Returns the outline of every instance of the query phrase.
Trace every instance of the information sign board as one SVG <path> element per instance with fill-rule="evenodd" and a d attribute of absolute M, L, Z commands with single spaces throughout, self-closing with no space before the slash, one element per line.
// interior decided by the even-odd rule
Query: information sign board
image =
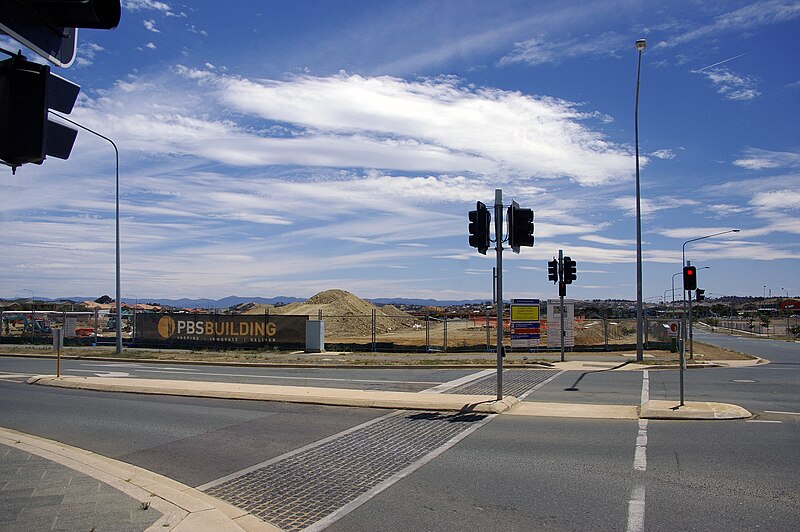
<path fill-rule="evenodd" d="M 511 317 L 510 326 L 511 348 L 534 348 L 539 346 L 540 330 L 539 312 L 540 308 L 538 299 L 514 299 L 511 304 L 510 317 Z"/>

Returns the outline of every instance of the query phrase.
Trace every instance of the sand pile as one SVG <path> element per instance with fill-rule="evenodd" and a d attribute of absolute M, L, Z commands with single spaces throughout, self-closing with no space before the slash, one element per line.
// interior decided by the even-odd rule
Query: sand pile
<path fill-rule="evenodd" d="M 411 329 L 416 320 L 413 316 L 391 305 L 378 307 L 344 290 L 334 289 L 319 293 L 304 302 L 298 302 L 278 307 L 269 308 L 269 314 L 306 315 L 313 319 L 318 319 L 321 311 L 325 327 L 325 335 L 327 339 L 347 337 L 352 338 L 362 337 L 371 339 L 373 309 L 376 315 L 376 334 Z M 264 314 L 265 306 L 257 305 L 245 312 L 247 314 Z"/>

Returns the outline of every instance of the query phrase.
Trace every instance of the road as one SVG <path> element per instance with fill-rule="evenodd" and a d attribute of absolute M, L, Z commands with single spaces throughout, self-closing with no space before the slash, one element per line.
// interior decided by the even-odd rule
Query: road
<path fill-rule="evenodd" d="M 600 420 L 503 416 L 461 416 L 305 405 L 92 392 L 25 385 L 21 376 L 31 373 L 52 373 L 53 360 L 0 358 L 0 422 L 2 426 L 61 441 L 150 469 L 241 505 L 266 501 L 265 517 L 289 530 L 324 528 L 331 530 L 753 530 L 794 530 L 800 519 L 800 394 L 800 356 L 795 343 L 773 349 L 766 341 L 750 340 L 744 343 L 775 363 L 749 368 L 686 371 L 686 399 L 736 403 L 755 413 L 755 419 L 734 421 L 670 421 Z M 237 379 L 241 382 L 388 389 L 419 391 L 469 375 L 469 370 L 408 370 L 235 368 L 219 366 L 174 366 L 68 361 L 63 371 L 78 374 L 112 372 L 168 378 Z M 525 400 L 638 404 L 644 392 L 650 398 L 678 398 L 676 371 L 623 372 L 506 372 L 508 388 L 533 390 Z M 713 342 L 737 341 L 714 335 Z"/>

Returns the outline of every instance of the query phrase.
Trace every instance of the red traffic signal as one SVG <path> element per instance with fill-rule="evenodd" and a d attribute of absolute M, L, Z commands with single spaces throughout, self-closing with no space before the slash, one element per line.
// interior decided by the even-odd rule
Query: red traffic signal
<path fill-rule="evenodd" d="M 697 289 L 697 281 L 696 268 L 693 266 L 685 266 L 683 269 L 683 289 L 688 291 L 692 291 Z"/>

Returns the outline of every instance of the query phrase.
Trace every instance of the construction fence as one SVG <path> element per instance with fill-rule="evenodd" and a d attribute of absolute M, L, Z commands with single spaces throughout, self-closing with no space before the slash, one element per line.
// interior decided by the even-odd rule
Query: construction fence
<path fill-rule="evenodd" d="M 303 349 L 305 344 L 305 322 L 310 319 L 323 320 L 326 351 L 432 352 L 490 352 L 496 349 L 497 318 L 494 313 L 461 315 L 406 314 L 338 315 L 293 316 L 266 313 L 254 315 L 234 315 L 218 313 L 156 313 L 130 310 L 122 313 L 122 342 L 127 347 L 225 349 Z M 105 312 L 20 312 L 0 311 L 1 320 L 0 343 L 52 343 L 53 328 L 66 328 L 65 345 L 116 345 L 116 315 Z M 575 318 L 575 350 L 608 351 L 632 350 L 636 348 L 636 319 Z M 645 349 L 664 349 L 670 347 L 670 324 L 675 320 L 646 318 L 644 334 Z M 548 323 L 542 319 L 540 345 L 523 351 L 547 351 Z M 510 352 L 510 323 L 507 315 L 503 319 L 504 343 Z"/>

